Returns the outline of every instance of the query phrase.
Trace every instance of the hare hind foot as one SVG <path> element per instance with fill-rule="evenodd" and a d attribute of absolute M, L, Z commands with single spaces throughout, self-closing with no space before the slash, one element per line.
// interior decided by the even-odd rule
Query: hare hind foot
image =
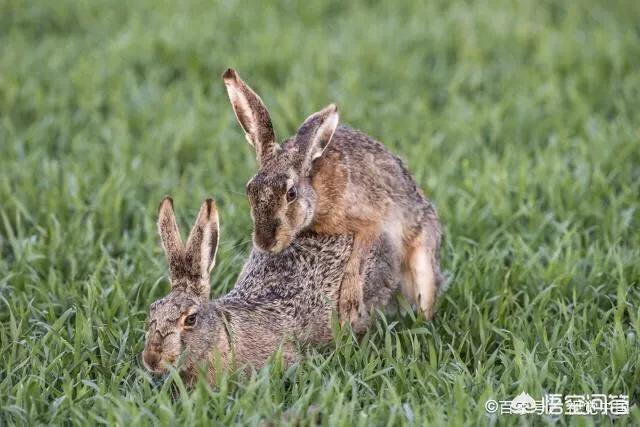
<path fill-rule="evenodd" d="M 408 277 L 412 283 L 413 296 L 416 304 L 420 309 L 427 320 L 433 319 L 438 289 L 438 278 L 434 263 L 433 249 L 424 244 L 423 233 L 421 235 L 410 248 L 407 254 L 407 261 Z"/>

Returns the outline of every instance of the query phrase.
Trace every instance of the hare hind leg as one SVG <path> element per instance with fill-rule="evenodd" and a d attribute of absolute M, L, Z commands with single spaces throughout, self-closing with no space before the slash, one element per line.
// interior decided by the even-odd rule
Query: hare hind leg
<path fill-rule="evenodd" d="M 405 267 L 406 271 L 405 275 L 411 283 L 411 288 L 415 302 L 423 313 L 426 319 L 431 320 L 433 317 L 438 288 L 441 280 L 438 262 L 438 256 L 439 236 L 429 236 L 428 234 L 433 231 L 425 227 L 408 245 L 405 255 Z"/>

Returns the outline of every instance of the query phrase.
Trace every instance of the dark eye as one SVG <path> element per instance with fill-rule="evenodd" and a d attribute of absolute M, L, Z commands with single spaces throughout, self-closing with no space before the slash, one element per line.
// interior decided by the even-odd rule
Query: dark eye
<path fill-rule="evenodd" d="M 296 187 L 290 187 L 286 194 L 287 201 L 290 202 L 294 201 L 297 197 L 297 192 Z"/>
<path fill-rule="evenodd" d="M 186 317 L 184 321 L 185 326 L 194 326 L 196 322 L 197 318 L 197 314 L 195 313 Z"/>

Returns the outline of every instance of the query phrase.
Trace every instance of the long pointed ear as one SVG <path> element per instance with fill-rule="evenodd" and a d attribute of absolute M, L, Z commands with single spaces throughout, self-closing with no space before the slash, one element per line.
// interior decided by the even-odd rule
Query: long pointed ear
<path fill-rule="evenodd" d="M 208 297 L 210 284 L 209 280 L 211 271 L 215 264 L 215 259 L 217 251 L 219 239 L 219 227 L 217 207 L 213 199 L 207 199 L 201 207 L 196 222 L 193 227 L 187 241 L 185 252 L 185 263 L 190 269 L 192 274 L 199 276 L 198 289 L 194 290 L 196 294 Z"/>
<path fill-rule="evenodd" d="M 183 274 L 183 264 L 184 250 L 173 208 L 173 200 L 167 196 L 161 202 L 159 208 L 158 228 L 162 244 L 170 270 L 172 281 Z"/>
<path fill-rule="evenodd" d="M 324 151 L 331 141 L 339 122 L 339 115 L 337 107 L 334 103 L 308 117 L 303 123 L 298 130 L 296 138 L 296 142 L 300 148 L 300 152 L 305 155 L 304 164 L 306 167 L 310 167 L 312 161 L 322 155 Z"/>
<path fill-rule="evenodd" d="M 255 148 L 258 162 L 260 164 L 277 150 L 278 146 L 269 113 L 261 98 L 247 85 L 243 81 L 234 69 L 229 68 L 222 76 L 225 84 L 230 101 L 238 122 L 244 130 L 247 141 Z"/>

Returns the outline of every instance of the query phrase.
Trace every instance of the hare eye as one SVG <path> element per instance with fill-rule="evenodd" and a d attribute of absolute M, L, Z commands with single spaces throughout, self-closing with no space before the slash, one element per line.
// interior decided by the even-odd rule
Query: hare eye
<path fill-rule="evenodd" d="M 289 203 L 293 201 L 297 198 L 297 191 L 295 187 L 290 187 L 286 194 L 286 195 L 287 200 Z"/>
<path fill-rule="evenodd" d="M 197 318 L 197 314 L 195 313 L 186 317 L 184 321 L 185 326 L 194 326 L 196 322 Z"/>

